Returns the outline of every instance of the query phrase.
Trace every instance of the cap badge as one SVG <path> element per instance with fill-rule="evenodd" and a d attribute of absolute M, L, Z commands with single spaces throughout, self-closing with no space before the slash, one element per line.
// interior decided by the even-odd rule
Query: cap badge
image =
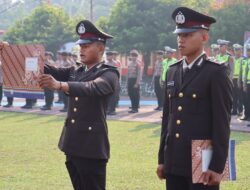
<path fill-rule="evenodd" d="M 176 23 L 179 24 L 184 24 L 185 22 L 185 17 L 182 12 L 179 12 L 176 16 Z"/>
<path fill-rule="evenodd" d="M 84 34 L 86 30 L 84 25 L 85 24 L 81 23 L 78 28 L 78 33 L 80 34 Z"/>

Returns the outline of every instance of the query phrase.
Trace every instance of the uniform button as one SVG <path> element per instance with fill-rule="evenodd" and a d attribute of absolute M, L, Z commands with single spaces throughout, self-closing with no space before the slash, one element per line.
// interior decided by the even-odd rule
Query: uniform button
<path fill-rule="evenodd" d="M 75 101 L 78 101 L 80 99 L 77 97 L 75 97 Z"/>
<path fill-rule="evenodd" d="M 171 98 L 171 94 L 169 94 L 168 97 Z"/>
<path fill-rule="evenodd" d="M 179 94 L 180 99 L 181 98 L 185 95 L 181 92 Z"/>
<path fill-rule="evenodd" d="M 176 138 L 180 138 L 180 134 L 178 133 L 176 133 L 176 136 L 175 134 Z"/>
<path fill-rule="evenodd" d="M 179 125 L 181 124 L 181 120 L 177 120 L 176 122 L 178 126 Z"/>
<path fill-rule="evenodd" d="M 197 96 L 198 95 L 194 94 L 193 93 L 192 98 L 196 99 L 194 98 L 197 98 Z"/>
<path fill-rule="evenodd" d="M 92 129 L 92 127 L 89 127 L 88 130 L 91 131 Z"/>
<path fill-rule="evenodd" d="M 74 124 L 75 122 L 74 118 L 73 120 L 72 118 L 71 123 Z"/>
<path fill-rule="evenodd" d="M 183 110 L 182 106 L 179 106 L 178 109 L 178 111 L 182 111 Z"/>
<path fill-rule="evenodd" d="M 74 108 L 73 111 L 76 112 L 77 112 L 77 108 Z"/>

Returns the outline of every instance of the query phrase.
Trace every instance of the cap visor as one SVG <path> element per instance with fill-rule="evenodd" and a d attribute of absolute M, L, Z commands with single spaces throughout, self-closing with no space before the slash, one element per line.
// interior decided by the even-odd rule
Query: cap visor
<path fill-rule="evenodd" d="M 196 31 L 200 29 L 196 29 L 192 28 L 193 29 L 189 28 L 179 28 L 177 29 L 172 33 L 178 34 L 181 33 L 191 33 Z"/>
<path fill-rule="evenodd" d="M 79 40 L 75 42 L 75 43 L 79 45 L 82 44 L 88 44 L 94 42 L 91 40 L 83 39 L 79 39 Z"/>

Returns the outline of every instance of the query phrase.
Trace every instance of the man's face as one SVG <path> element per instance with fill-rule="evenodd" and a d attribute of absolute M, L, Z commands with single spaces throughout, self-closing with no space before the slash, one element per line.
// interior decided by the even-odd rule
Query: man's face
<path fill-rule="evenodd" d="M 110 62 L 113 60 L 113 55 L 107 55 L 106 59 Z"/>
<path fill-rule="evenodd" d="M 227 45 L 220 45 L 220 49 L 219 50 L 221 54 L 225 54 L 227 50 Z"/>
<path fill-rule="evenodd" d="M 197 32 L 186 33 L 182 33 L 178 34 L 177 40 L 178 46 L 178 47 L 180 51 L 183 56 L 190 56 L 194 54 L 198 51 L 199 51 L 203 48 L 203 44 L 206 40 L 205 38 L 204 40 L 204 35 L 199 31 L 195 31 Z"/>
<path fill-rule="evenodd" d="M 240 50 L 234 50 L 235 55 L 238 59 L 239 58 L 242 56 L 242 51 Z"/>
<path fill-rule="evenodd" d="M 172 54 L 174 54 L 170 52 L 166 52 L 166 58 L 171 59 L 172 58 Z"/>
<path fill-rule="evenodd" d="M 63 61 L 67 61 L 68 56 L 66 55 L 62 55 L 62 59 Z"/>
<path fill-rule="evenodd" d="M 98 63 L 99 61 L 99 57 L 102 56 L 104 49 L 104 45 L 99 44 L 101 43 L 94 42 L 93 43 L 85 44 L 80 44 L 80 54 L 81 62 L 87 65 L 92 64 Z"/>
<path fill-rule="evenodd" d="M 163 61 L 163 55 L 159 55 L 158 53 L 157 58 L 157 60 L 161 61 L 162 59 Z"/>
<path fill-rule="evenodd" d="M 138 57 L 138 55 L 133 53 L 130 54 L 130 59 L 132 62 L 136 62 L 136 61 Z"/>

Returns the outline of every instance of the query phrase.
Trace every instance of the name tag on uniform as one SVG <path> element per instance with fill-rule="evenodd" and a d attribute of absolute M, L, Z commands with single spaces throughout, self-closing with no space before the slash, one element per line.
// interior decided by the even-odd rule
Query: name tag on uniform
<path fill-rule="evenodd" d="M 171 82 L 167 82 L 167 86 L 170 87 L 170 86 L 174 86 L 175 82 L 173 81 L 169 81 Z"/>

